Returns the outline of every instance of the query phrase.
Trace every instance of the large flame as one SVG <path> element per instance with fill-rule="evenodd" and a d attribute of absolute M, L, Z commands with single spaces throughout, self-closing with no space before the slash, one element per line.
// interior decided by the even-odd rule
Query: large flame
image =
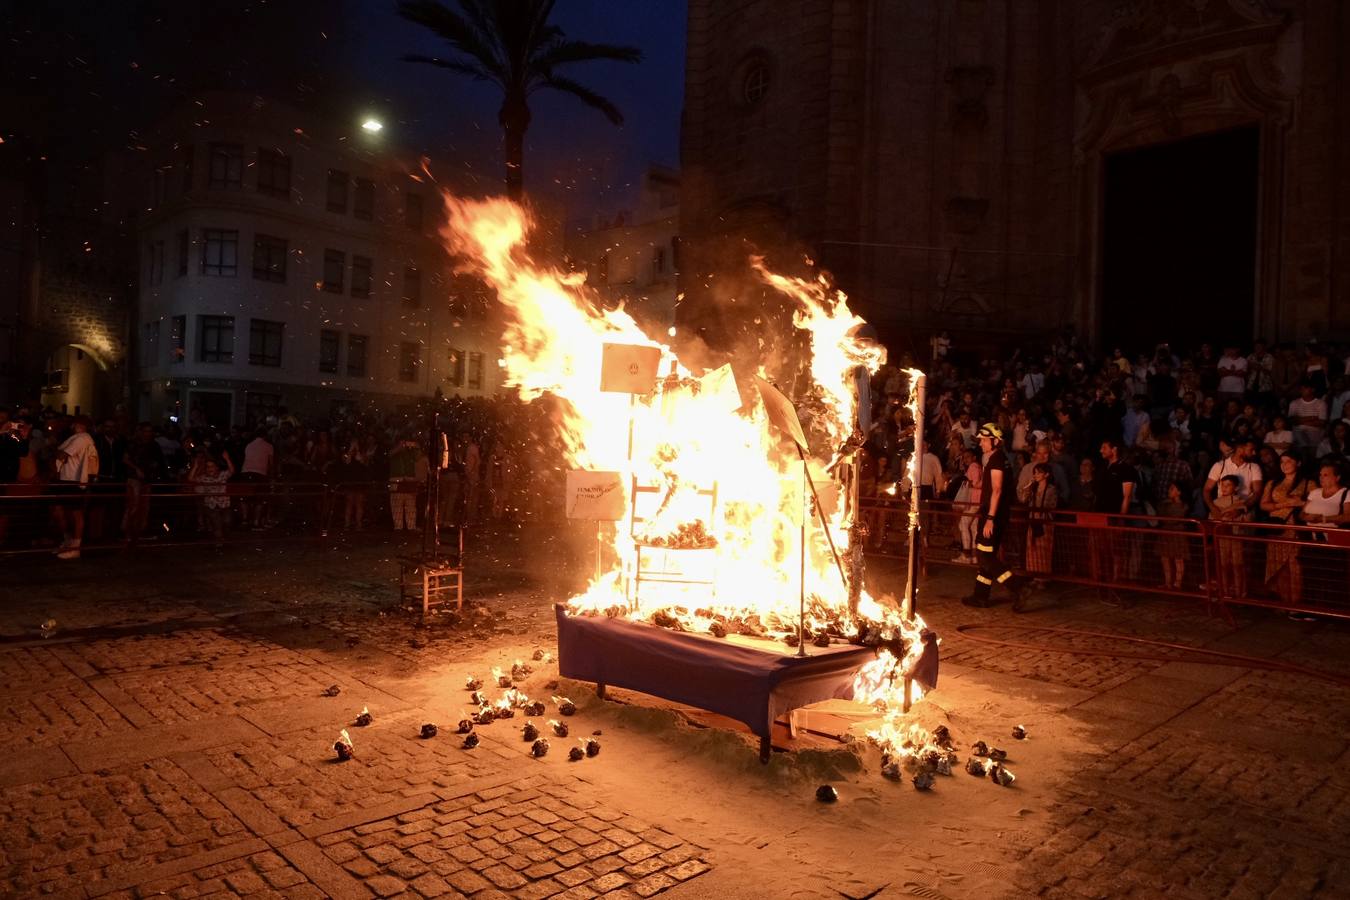
<path fill-rule="evenodd" d="M 445 241 L 464 269 L 494 287 L 505 317 L 502 357 L 506 384 L 527 400 L 548 394 L 560 401 L 559 429 L 571 468 L 621 472 L 629 511 L 612 534 L 613 564 L 568 604 L 571 611 L 647 618 L 692 632 L 738 630 L 783 639 L 796 634 L 801 588 L 808 597 L 807 627 L 816 634 L 856 640 L 863 620 L 890 646 L 857 675 L 857 698 L 885 710 L 899 709 L 899 685 L 922 649 L 917 636 L 922 623 L 905 621 L 895 606 L 863 594 L 856 618 L 849 611 L 848 588 L 835 555 L 848 551 L 849 523 L 837 467 L 857 429 L 855 378 L 860 367 L 873 374 L 886 360 L 883 347 L 855 336 L 862 321 L 824 277 L 808 280 L 772 273 L 759 258 L 751 263 L 762 282 L 790 299 L 810 387 L 793 398 L 806 417 L 811 444 L 805 451 L 772 424 L 755 387 L 755 377 L 772 380 L 761 359 L 743 359 L 707 371 L 690 371 L 667 345 L 646 335 L 626 311 L 606 309 L 581 276 L 563 273 L 534 261 L 526 249 L 530 220 L 520 207 L 503 199 L 472 201 L 446 195 Z M 661 377 L 646 396 L 601 392 L 602 347 L 613 342 L 659 349 Z M 803 519 L 806 537 L 804 578 L 801 573 Z"/>

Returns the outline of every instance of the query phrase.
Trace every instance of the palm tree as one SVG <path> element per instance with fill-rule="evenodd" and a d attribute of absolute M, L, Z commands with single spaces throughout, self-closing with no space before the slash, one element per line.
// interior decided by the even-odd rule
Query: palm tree
<path fill-rule="evenodd" d="M 456 55 L 446 59 L 415 54 L 405 55 L 403 60 L 429 64 L 499 86 L 504 94 L 498 118 L 505 133 L 506 187 L 510 198 L 520 200 L 523 188 L 523 149 L 525 133 L 531 121 L 529 98 L 536 90 L 551 89 L 570 94 L 603 113 L 613 124 L 622 125 L 623 115 L 611 101 L 557 71 L 567 65 L 596 60 L 612 60 L 633 63 L 641 60 L 641 51 L 636 48 L 568 39 L 560 27 L 549 24 L 555 0 L 457 0 L 457 11 L 436 0 L 398 0 L 399 15 L 434 32 L 452 47 Z"/>

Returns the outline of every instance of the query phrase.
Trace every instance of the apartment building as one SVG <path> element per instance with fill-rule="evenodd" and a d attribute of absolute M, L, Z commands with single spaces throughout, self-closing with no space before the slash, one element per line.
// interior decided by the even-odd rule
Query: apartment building
<path fill-rule="evenodd" d="M 397 409 L 434 395 L 492 395 L 500 386 L 496 337 L 488 325 L 484 292 L 453 274 L 437 232 L 442 222 L 439 192 L 413 160 L 400 156 L 385 133 L 362 130 L 359 122 L 323 123 L 307 113 L 251 96 L 210 94 L 164 119 L 147 140 L 147 206 L 138 231 L 142 256 L 135 327 L 140 416 L 156 420 L 177 416 L 219 425 L 259 422 L 283 405 L 299 416 L 322 418 L 342 407 Z"/>
<path fill-rule="evenodd" d="M 670 168 L 652 165 L 645 174 L 633 210 L 597 219 L 589 229 L 569 233 L 564 247 L 573 267 L 586 271 L 588 283 L 611 305 L 623 304 L 652 335 L 663 335 L 674 323 L 677 297 L 676 282 L 678 263 L 679 173 Z"/>

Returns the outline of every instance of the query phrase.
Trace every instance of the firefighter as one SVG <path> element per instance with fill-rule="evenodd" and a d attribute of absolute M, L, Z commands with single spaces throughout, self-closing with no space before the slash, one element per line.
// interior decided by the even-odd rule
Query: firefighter
<path fill-rule="evenodd" d="M 1012 594 L 1014 612 L 1023 612 L 1023 579 L 1016 577 L 1000 557 L 1000 546 L 1008 525 L 1014 493 L 1013 483 L 1009 475 L 1001 428 L 993 423 L 986 423 L 976 433 L 982 456 L 983 472 L 979 506 L 976 522 L 975 544 L 977 568 L 972 594 L 962 599 L 963 604 L 975 607 L 988 607 L 995 604 L 990 595 L 995 583 L 1005 585 Z"/>

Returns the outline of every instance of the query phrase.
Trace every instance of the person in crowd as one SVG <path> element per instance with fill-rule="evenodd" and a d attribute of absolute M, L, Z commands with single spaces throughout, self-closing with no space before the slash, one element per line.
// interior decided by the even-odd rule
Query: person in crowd
<path fill-rule="evenodd" d="M 1147 399 L 1140 398 L 1135 401 L 1133 409 L 1126 413 L 1122 418 L 1122 434 L 1124 446 L 1129 449 L 1138 446 L 1139 437 L 1149 426 L 1150 420 L 1149 403 Z"/>
<path fill-rule="evenodd" d="M 348 445 L 341 459 L 341 488 L 343 500 L 343 528 L 348 531 L 363 529 L 365 524 L 365 502 L 371 476 L 370 457 L 366 449 L 366 442 L 359 436 L 353 436 Z"/>
<path fill-rule="evenodd" d="M 1342 420 L 1332 423 L 1325 436 L 1316 449 L 1315 455 L 1319 460 L 1328 456 L 1346 457 L 1350 455 L 1350 423 Z"/>
<path fill-rule="evenodd" d="M 961 473 L 954 501 L 961 513 L 958 523 L 958 530 L 961 542 L 961 552 L 953 561 L 964 564 L 976 564 L 975 549 L 978 522 L 977 511 L 981 501 L 982 467 L 975 452 L 964 447 L 961 452 Z"/>
<path fill-rule="evenodd" d="M 1248 366 L 1248 359 L 1240 354 L 1239 348 L 1235 345 L 1229 345 L 1225 349 L 1222 357 L 1218 360 L 1216 367 L 1218 376 L 1217 395 L 1221 402 L 1232 400 L 1242 401 L 1246 393 Z"/>
<path fill-rule="evenodd" d="M 244 447 L 243 465 L 239 475 L 239 480 L 250 485 L 240 504 L 244 525 L 260 530 L 266 526 L 268 509 L 267 500 L 255 494 L 269 491 L 276 469 L 277 462 L 274 446 L 268 441 L 265 429 L 260 428 L 255 431 L 253 439 Z"/>
<path fill-rule="evenodd" d="M 1344 528 L 1350 525 L 1350 513 L 1347 509 L 1347 488 L 1342 485 L 1342 477 L 1339 465 L 1332 461 L 1323 461 L 1318 468 L 1318 486 L 1309 492 L 1304 503 L 1301 517 L 1304 524 L 1327 528 Z"/>
<path fill-rule="evenodd" d="M 1289 421 L 1293 423 L 1295 445 L 1305 452 L 1312 452 L 1321 442 L 1328 417 L 1328 408 L 1325 400 L 1317 395 L 1315 384 L 1306 380 L 1300 387 L 1300 397 L 1289 404 L 1288 411 Z"/>
<path fill-rule="evenodd" d="M 1254 344 L 1253 352 L 1247 359 L 1247 397 L 1265 408 L 1274 405 L 1275 395 L 1274 376 L 1275 358 L 1268 350 L 1265 341 L 1257 340 Z"/>
<path fill-rule="evenodd" d="M 1350 418 L 1350 379 L 1346 376 L 1339 376 L 1334 379 L 1332 388 L 1329 397 L 1329 417 L 1332 422 Z"/>
<path fill-rule="evenodd" d="M 1221 592 L 1227 598 L 1242 599 L 1248 597 L 1244 548 L 1237 529 L 1239 523 L 1247 521 L 1250 517 L 1250 507 L 1238 494 L 1243 479 L 1238 474 L 1226 474 L 1218 481 L 1218 492 L 1211 504 L 1211 519 L 1219 524 L 1219 530 L 1216 536 Z"/>
<path fill-rule="evenodd" d="M 1059 506 L 1059 492 L 1051 476 L 1051 465 L 1047 460 L 1032 464 L 1032 479 L 1019 493 L 1019 499 L 1028 509 L 1028 528 L 1025 553 L 1025 569 L 1036 576 L 1051 573 L 1053 562 L 1054 532 L 1050 512 Z"/>
<path fill-rule="evenodd" d="M 203 451 L 195 455 L 193 465 L 187 477 L 188 483 L 192 485 L 194 492 L 201 497 L 201 513 L 203 524 L 218 546 L 223 542 L 229 523 L 231 500 L 228 494 L 227 482 L 235 473 L 235 467 L 227 452 L 223 454 L 224 470 L 215 457 Z"/>
<path fill-rule="evenodd" d="M 1268 483 L 1263 492 L 1261 507 L 1269 523 L 1295 525 L 1311 488 L 1308 480 L 1300 476 L 1298 460 L 1293 456 L 1287 454 L 1279 458 L 1279 476 Z M 1301 564 L 1298 557 L 1297 532 L 1291 527 L 1278 532 L 1266 534 L 1278 542 L 1267 545 L 1264 583 L 1286 604 L 1294 606 L 1301 600 L 1303 589 Z"/>
<path fill-rule="evenodd" d="M 1264 434 L 1263 443 L 1274 451 L 1279 456 L 1285 455 L 1294 445 L 1294 434 L 1287 426 L 1287 418 L 1282 415 L 1275 415 L 1272 420 L 1271 429 Z"/>
<path fill-rule="evenodd" d="M 1025 608 L 1022 582 L 999 556 L 1002 540 L 1010 517 L 1011 501 L 1011 480 L 1008 475 L 1002 432 L 993 423 L 985 423 L 977 433 L 983 457 L 981 461 L 982 477 L 976 528 L 976 542 L 977 570 L 971 594 L 961 600 L 963 604 L 975 607 L 992 606 L 991 594 L 994 583 L 1006 585 L 1012 595 L 1014 612 L 1021 612 Z"/>
<path fill-rule="evenodd" d="M 1329 386 L 1329 363 L 1327 355 L 1319 344 L 1311 341 L 1306 352 L 1304 370 L 1304 380 L 1313 387 L 1314 396 L 1321 397 L 1327 393 Z"/>
<path fill-rule="evenodd" d="M 959 412 L 957 421 L 951 427 L 952 432 L 960 436 L 966 449 L 974 450 L 977 446 L 976 433 L 978 429 L 972 417 L 972 410 L 968 407 L 963 407 Z"/>
<path fill-rule="evenodd" d="M 1138 472 L 1125 461 L 1121 443 L 1113 438 L 1101 443 L 1100 453 L 1104 466 L 1099 474 L 1095 494 L 1095 511 L 1107 515 L 1106 528 L 1092 531 L 1093 546 L 1094 576 L 1098 581 L 1109 581 L 1113 584 L 1121 583 L 1130 553 L 1130 542 L 1127 535 L 1112 532 L 1112 526 L 1118 527 L 1123 524 L 1123 517 L 1127 516 L 1135 503 L 1139 480 Z"/>
<path fill-rule="evenodd" d="M 87 485 L 98 476 L 99 457 L 93 440 L 89 433 L 89 419 L 81 414 L 71 420 L 71 434 L 60 445 L 56 453 L 57 481 L 55 487 L 61 498 L 53 509 L 64 538 L 56 554 L 58 558 L 65 560 L 79 559 L 81 552 L 87 503 Z"/>
<path fill-rule="evenodd" d="M 129 546 L 135 545 L 144 534 L 149 514 L 152 485 L 163 477 L 164 469 L 163 452 L 155 437 L 151 422 L 140 422 L 132 441 L 128 443 L 123 456 L 124 469 L 127 473 L 125 509 L 122 525 L 123 540 Z"/>
<path fill-rule="evenodd" d="M 325 483 L 329 474 L 329 469 L 333 465 L 336 455 L 332 442 L 331 433 L 325 429 L 317 432 L 307 446 L 305 457 L 305 464 L 307 476 Z"/>
<path fill-rule="evenodd" d="M 417 529 L 417 512 L 419 493 L 425 487 L 429 469 L 426 455 L 419 442 L 411 437 L 403 439 L 389 457 L 389 485 L 391 514 L 395 531 L 413 531 Z"/>
<path fill-rule="evenodd" d="M 1162 565 L 1164 589 L 1179 590 L 1183 588 L 1187 560 L 1190 548 L 1186 537 L 1181 533 L 1185 526 L 1180 523 L 1163 521 L 1161 525 L 1161 532 L 1158 537 L 1158 550 Z M 1158 515 L 1166 519 L 1184 519 L 1187 515 L 1188 509 L 1184 499 L 1185 491 L 1177 480 L 1165 482 L 1164 494 L 1157 506 Z"/>
<path fill-rule="evenodd" d="M 1248 438 L 1233 445 L 1232 455 L 1214 464 L 1210 469 L 1204 488 L 1204 498 L 1212 517 L 1217 509 L 1214 500 L 1218 493 L 1217 488 L 1222 479 L 1230 475 L 1236 479 L 1237 486 L 1234 492 L 1238 502 L 1246 505 L 1249 513 L 1257 506 L 1262 495 L 1263 485 L 1263 475 L 1259 466 L 1255 461 L 1256 450 L 1254 441 Z"/>

